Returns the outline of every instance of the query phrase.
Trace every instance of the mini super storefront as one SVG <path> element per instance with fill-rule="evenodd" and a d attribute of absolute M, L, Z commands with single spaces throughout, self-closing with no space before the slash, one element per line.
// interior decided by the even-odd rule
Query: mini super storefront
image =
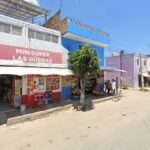
<path fill-rule="evenodd" d="M 37 106 L 46 105 L 52 102 L 57 102 L 62 100 L 63 95 L 62 91 L 63 87 L 63 81 L 64 76 L 72 75 L 72 72 L 67 68 L 67 64 L 63 64 L 62 57 L 63 57 L 61 52 L 55 52 L 39 50 L 30 49 L 19 47 L 3 45 L 0 45 L 0 105 L 3 103 L 7 103 L 7 104 L 15 107 L 19 107 L 22 103 L 28 108 L 32 108 Z"/>

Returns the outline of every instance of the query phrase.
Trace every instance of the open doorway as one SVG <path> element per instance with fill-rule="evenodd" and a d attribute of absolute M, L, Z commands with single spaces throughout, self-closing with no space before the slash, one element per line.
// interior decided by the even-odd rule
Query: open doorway
<path fill-rule="evenodd" d="M 9 110 L 10 108 L 11 102 L 11 98 L 13 91 L 13 76 L 11 75 L 0 75 L 0 112 Z"/>
<path fill-rule="evenodd" d="M 143 76 L 144 82 L 144 87 L 150 86 L 149 85 L 149 80 L 147 76 Z M 141 75 L 139 74 L 138 78 L 139 76 L 139 87 L 143 86 L 142 85 L 141 80 Z"/>

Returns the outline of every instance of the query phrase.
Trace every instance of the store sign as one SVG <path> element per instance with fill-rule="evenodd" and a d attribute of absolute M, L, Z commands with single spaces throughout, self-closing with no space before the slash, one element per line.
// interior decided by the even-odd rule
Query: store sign
<path fill-rule="evenodd" d="M 0 45 L 0 59 L 3 60 L 11 60 L 16 61 L 27 64 L 34 64 L 38 63 L 43 64 L 41 63 L 46 64 L 62 64 L 62 53 L 58 52 L 45 51 L 41 50 L 37 50 L 24 48 L 12 46 Z"/>

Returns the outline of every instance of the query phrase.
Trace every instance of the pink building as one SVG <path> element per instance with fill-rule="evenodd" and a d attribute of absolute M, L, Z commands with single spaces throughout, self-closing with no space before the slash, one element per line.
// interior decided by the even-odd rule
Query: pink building
<path fill-rule="evenodd" d="M 106 58 L 106 66 L 109 66 L 115 68 L 119 70 L 125 70 L 126 72 L 113 71 L 111 72 L 106 72 L 105 77 L 106 80 L 109 80 L 116 79 L 118 76 L 120 84 L 122 81 L 122 85 L 125 84 L 131 87 L 135 87 L 133 88 L 139 87 L 141 81 L 140 80 L 140 58 L 139 54 L 131 53 L 133 54 L 121 54 L 109 57 Z M 143 71 L 144 81 L 145 85 L 148 85 L 148 58 L 146 56 L 142 56 L 142 61 Z"/>

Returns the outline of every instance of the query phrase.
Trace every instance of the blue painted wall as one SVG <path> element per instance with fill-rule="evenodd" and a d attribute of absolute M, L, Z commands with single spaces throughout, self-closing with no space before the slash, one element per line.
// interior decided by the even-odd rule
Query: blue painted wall
<path fill-rule="evenodd" d="M 71 23 L 69 23 L 68 26 L 68 32 L 81 37 L 94 41 L 99 42 L 105 44 L 109 46 L 110 44 L 110 37 L 107 37 L 91 31 L 81 27 L 75 25 Z M 78 41 L 62 37 L 62 45 L 66 48 L 71 52 L 73 52 L 77 50 L 82 46 L 85 44 L 85 43 Z M 94 49 L 95 49 L 100 60 L 100 66 L 104 66 L 104 47 L 102 47 L 94 45 L 89 45 Z M 71 98 L 71 87 L 63 87 L 62 90 L 62 100 L 66 100 L 70 98 Z"/>
<path fill-rule="evenodd" d="M 76 35 L 89 39 L 95 41 L 106 44 L 109 46 L 110 44 L 110 37 L 107 37 L 103 35 L 97 33 L 82 27 L 76 25 L 71 23 L 68 23 L 68 32 L 73 34 Z"/>
<path fill-rule="evenodd" d="M 71 99 L 72 93 L 72 87 L 62 87 L 62 100 L 65 101 Z"/>
<path fill-rule="evenodd" d="M 62 40 L 62 45 L 66 48 L 71 52 L 78 50 L 80 47 L 81 45 L 82 47 L 85 43 L 82 42 L 69 39 L 63 37 Z M 92 48 L 95 49 L 100 60 L 100 66 L 103 66 L 104 64 L 104 49 L 105 48 L 101 47 L 95 45 L 91 45 Z"/>

